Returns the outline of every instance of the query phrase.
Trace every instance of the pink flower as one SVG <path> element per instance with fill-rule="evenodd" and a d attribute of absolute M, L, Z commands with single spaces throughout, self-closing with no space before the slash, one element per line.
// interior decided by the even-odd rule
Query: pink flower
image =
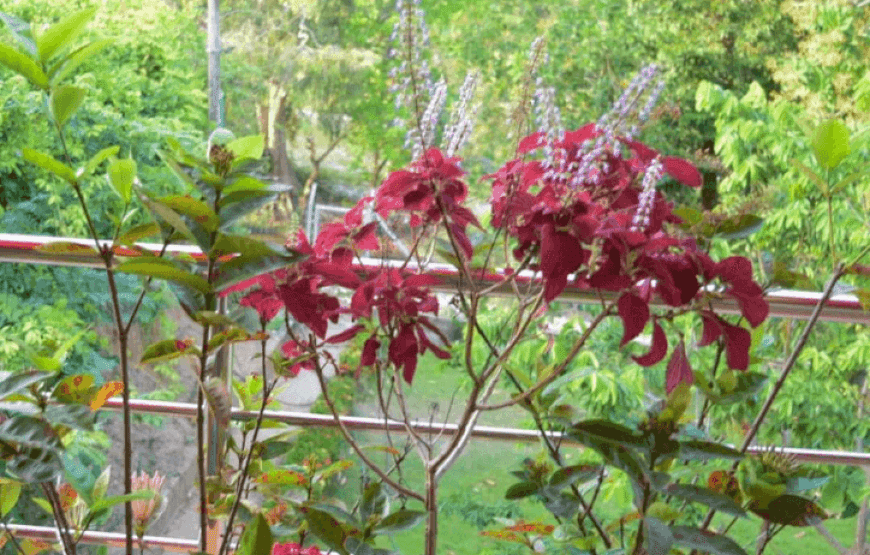
<path fill-rule="evenodd" d="M 142 537 L 150 524 L 157 518 L 162 511 L 163 497 L 160 493 L 165 480 L 157 471 L 152 477 L 143 471 L 136 475 L 135 472 L 132 478 L 132 492 L 145 491 L 151 491 L 154 495 L 149 499 L 138 499 L 131 502 L 132 506 L 135 531 L 139 537 Z"/>

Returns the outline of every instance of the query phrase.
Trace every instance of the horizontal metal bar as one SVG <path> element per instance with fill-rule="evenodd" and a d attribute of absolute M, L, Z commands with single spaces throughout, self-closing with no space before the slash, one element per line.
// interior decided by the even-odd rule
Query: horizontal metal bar
<path fill-rule="evenodd" d="M 865 453 L 783 447 L 775 451 L 789 455 L 802 462 L 824 464 L 852 466 L 870 466 L 870 453 Z M 146 400 L 130 399 L 130 407 L 134 412 L 188 417 L 192 418 L 196 416 L 196 404 Z M 299 426 L 333 428 L 338 426 L 333 416 L 300 412 L 265 410 L 263 418 Z M 539 432 L 532 430 L 483 426 L 475 426 L 471 433 L 473 438 L 502 441 L 536 442 L 539 438 Z M 407 433 L 405 424 L 399 421 L 365 417 L 341 416 L 340 420 L 348 429 L 356 431 L 388 431 L 402 433 Z M 416 431 L 423 434 L 437 434 L 452 435 L 456 433 L 458 428 L 456 424 L 438 424 L 425 421 L 413 421 L 410 426 Z M 256 420 L 258 411 L 244 411 L 233 407 L 230 418 L 234 420 Z M 102 408 L 115 411 L 122 411 L 122 400 L 112 397 Z M 548 432 L 549 437 L 571 444 L 577 444 L 558 432 Z M 748 448 L 749 453 L 759 453 L 770 448 L 761 446 Z"/>
<path fill-rule="evenodd" d="M 138 549 L 143 543 L 145 547 L 162 549 L 166 551 L 178 553 L 193 553 L 199 551 L 199 541 L 191 540 L 152 536 L 145 535 L 140 543 L 140 539 L 134 536 L 133 543 Z M 46 541 L 53 543 L 57 541 L 57 532 L 55 528 L 20 524 L 9 524 L 8 529 L 16 538 L 27 538 Z M 126 534 L 119 533 L 95 531 L 85 531 L 79 543 L 122 547 L 126 545 Z"/>
<path fill-rule="evenodd" d="M 94 242 L 78 238 L 54 237 L 0 233 L 0 262 L 17 262 L 88 267 L 102 267 L 102 262 L 96 252 L 77 255 L 47 253 L 36 248 L 51 242 L 66 241 L 92 246 Z M 769 292 L 765 297 L 770 306 L 770 317 L 807 320 L 823 294 L 817 292 L 782 290 Z M 819 317 L 825 321 L 870 325 L 870 311 L 864 310 L 858 298 L 853 295 L 834 295 L 827 302 Z M 426 266 L 427 273 L 440 277 L 442 284 L 432 286 L 433 290 L 451 294 L 461 286 L 468 286 L 467 281 L 450 265 L 433 263 Z M 592 304 L 616 299 L 616 293 L 593 291 L 573 286 L 569 284 L 559 297 L 560 301 Z M 360 273 L 384 266 L 399 266 L 403 262 L 368 258 L 364 258 L 353 268 Z M 740 314 L 737 302 L 730 298 L 712 299 L 711 304 L 717 312 L 729 314 Z M 197 247 L 182 245 L 171 245 L 166 251 L 172 255 L 185 254 L 200 259 L 204 256 Z M 491 273 L 479 275 L 474 286 L 479 289 L 490 286 L 503 279 L 504 275 Z M 524 270 L 516 279 L 523 284 L 540 279 L 540 274 Z M 512 294 L 510 286 L 506 284 L 496 288 L 491 292 L 491 296 L 507 296 Z M 150 243 L 137 243 L 138 247 L 158 253 L 162 245 Z M 121 255 L 138 256 L 136 251 L 126 249 Z M 101 240 L 101 245 L 110 246 L 111 242 Z M 653 304 L 662 304 L 657 299 L 653 299 Z M 406 267 L 415 268 L 412 263 Z"/>

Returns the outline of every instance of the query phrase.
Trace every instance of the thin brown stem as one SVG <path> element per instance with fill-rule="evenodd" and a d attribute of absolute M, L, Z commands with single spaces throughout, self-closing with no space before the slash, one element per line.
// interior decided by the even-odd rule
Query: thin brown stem
<path fill-rule="evenodd" d="M 406 496 L 425 503 L 425 499 L 423 495 L 413 491 L 391 479 L 381 468 L 368 458 L 353 438 L 341 419 L 338 411 L 328 392 L 326 381 L 319 360 L 314 358 L 315 370 L 321 389 L 324 401 L 327 405 L 336 423 L 345 439 L 364 464 L 374 472 L 388 485 L 400 493 Z"/>

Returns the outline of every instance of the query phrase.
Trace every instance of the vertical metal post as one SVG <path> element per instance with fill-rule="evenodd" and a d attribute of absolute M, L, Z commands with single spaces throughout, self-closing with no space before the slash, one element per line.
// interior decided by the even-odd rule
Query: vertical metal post
<path fill-rule="evenodd" d="M 208 0 L 207 27 L 207 41 L 206 50 L 208 58 L 208 80 L 209 102 L 209 119 L 215 122 L 217 127 L 224 127 L 224 100 L 221 85 L 220 58 L 221 51 L 220 26 L 219 0 Z"/>

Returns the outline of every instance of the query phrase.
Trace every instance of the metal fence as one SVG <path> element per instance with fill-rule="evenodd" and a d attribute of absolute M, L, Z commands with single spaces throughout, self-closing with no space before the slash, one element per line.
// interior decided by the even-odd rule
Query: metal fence
<path fill-rule="evenodd" d="M 93 246 L 93 242 L 85 239 L 11 234 L 0 234 L 0 262 L 13 262 L 100 268 L 103 263 L 96 252 L 72 255 L 46 251 L 40 248 L 49 243 L 63 241 Z M 807 319 L 821 297 L 821 293 L 796 291 L 773 291 L 767 295 L 772 317 Z M 837 465 L 870 467 L 870 453 L 847 452 L 783 447 L 776 449 L 803 462 Z M 835 295 L 827 301 L 821 313 L 821 320 L 836 322 L 870 324 L 870 312 L 864 310 L 856 296 L 848 295 Z M 130 399 L 132 412 L 192 418 L 196 417 L 197 409 L 195 404 Z M 339 424 L 333 416 L 296 412 L 266 410 L 264 418 L 293 425 L 311 427 L 335 427 Z M 471 433 L 474 438 L 501 441 L 536 442 L 540 433 L 533 430 L 476 426 Z M 339 417 L 349 430 L 386 431 L 408 433 L 405 423 L 383 419 L 356 417 Z M 173 552 L 190 553 L 198 550 L 198 541 L 152 536 L 144 536 L 143 543 L 147 546 Z M 426 271 L 440 278 L 442 283 L 432 288 L 447 293 L 456 291 L 461 276 L 452 266 L 431 264 Z M 18 537 L 55 541 L 57 534 L 56 528 L 11 524 L 8 529 Z M 613 294 L 602 295 L 569 286 L 559 300 L 581 303 L 596 303 L 614 298 Z M 82 543 L 124 546 L 125 534 L 91 531 L 82 536 Z M 419 433 L 456 433 L 456 425 L 417 421 L 410 426 Z M 167 249 L 168 255 L 185 254 L 202 260 L 202 253 L 194 246 L 172 246 Z M 714 309 L 726 313 L 740 313 L 736 303 L 724 298 L 713 299 Z M 364 258 L 355 269 L 361 270 L 389 265 L 395 262 Z M 494 274 L 480 274 L 477 278 L 480 287 L 493 285 L 504 276 Z M 257 419 L 257 412 L 232 409 L 232 420 Z M 110 399 L 102 409 L 120 411 L 123 403 L 118 399 Z M 523 272 L 517 277 L 521 281 L 531 281 L 538 278 L 534 272 Z M 143 243 L 138 245 L 143 249 L 159 252 L 161 245 Z M 123 250 L 117 253 L 123 256 L 137 256 L 137 251 Z M 494 288 L 492 295 L 507 295 L 507 289 Z M 749 447 L 749 453 L 764 451 L 764 447 Z M 565 439 L 557 432 L 551 432 L 553 439 Z M 111 247 L 111 241 L 102 241 L 100 245 Z"/>

